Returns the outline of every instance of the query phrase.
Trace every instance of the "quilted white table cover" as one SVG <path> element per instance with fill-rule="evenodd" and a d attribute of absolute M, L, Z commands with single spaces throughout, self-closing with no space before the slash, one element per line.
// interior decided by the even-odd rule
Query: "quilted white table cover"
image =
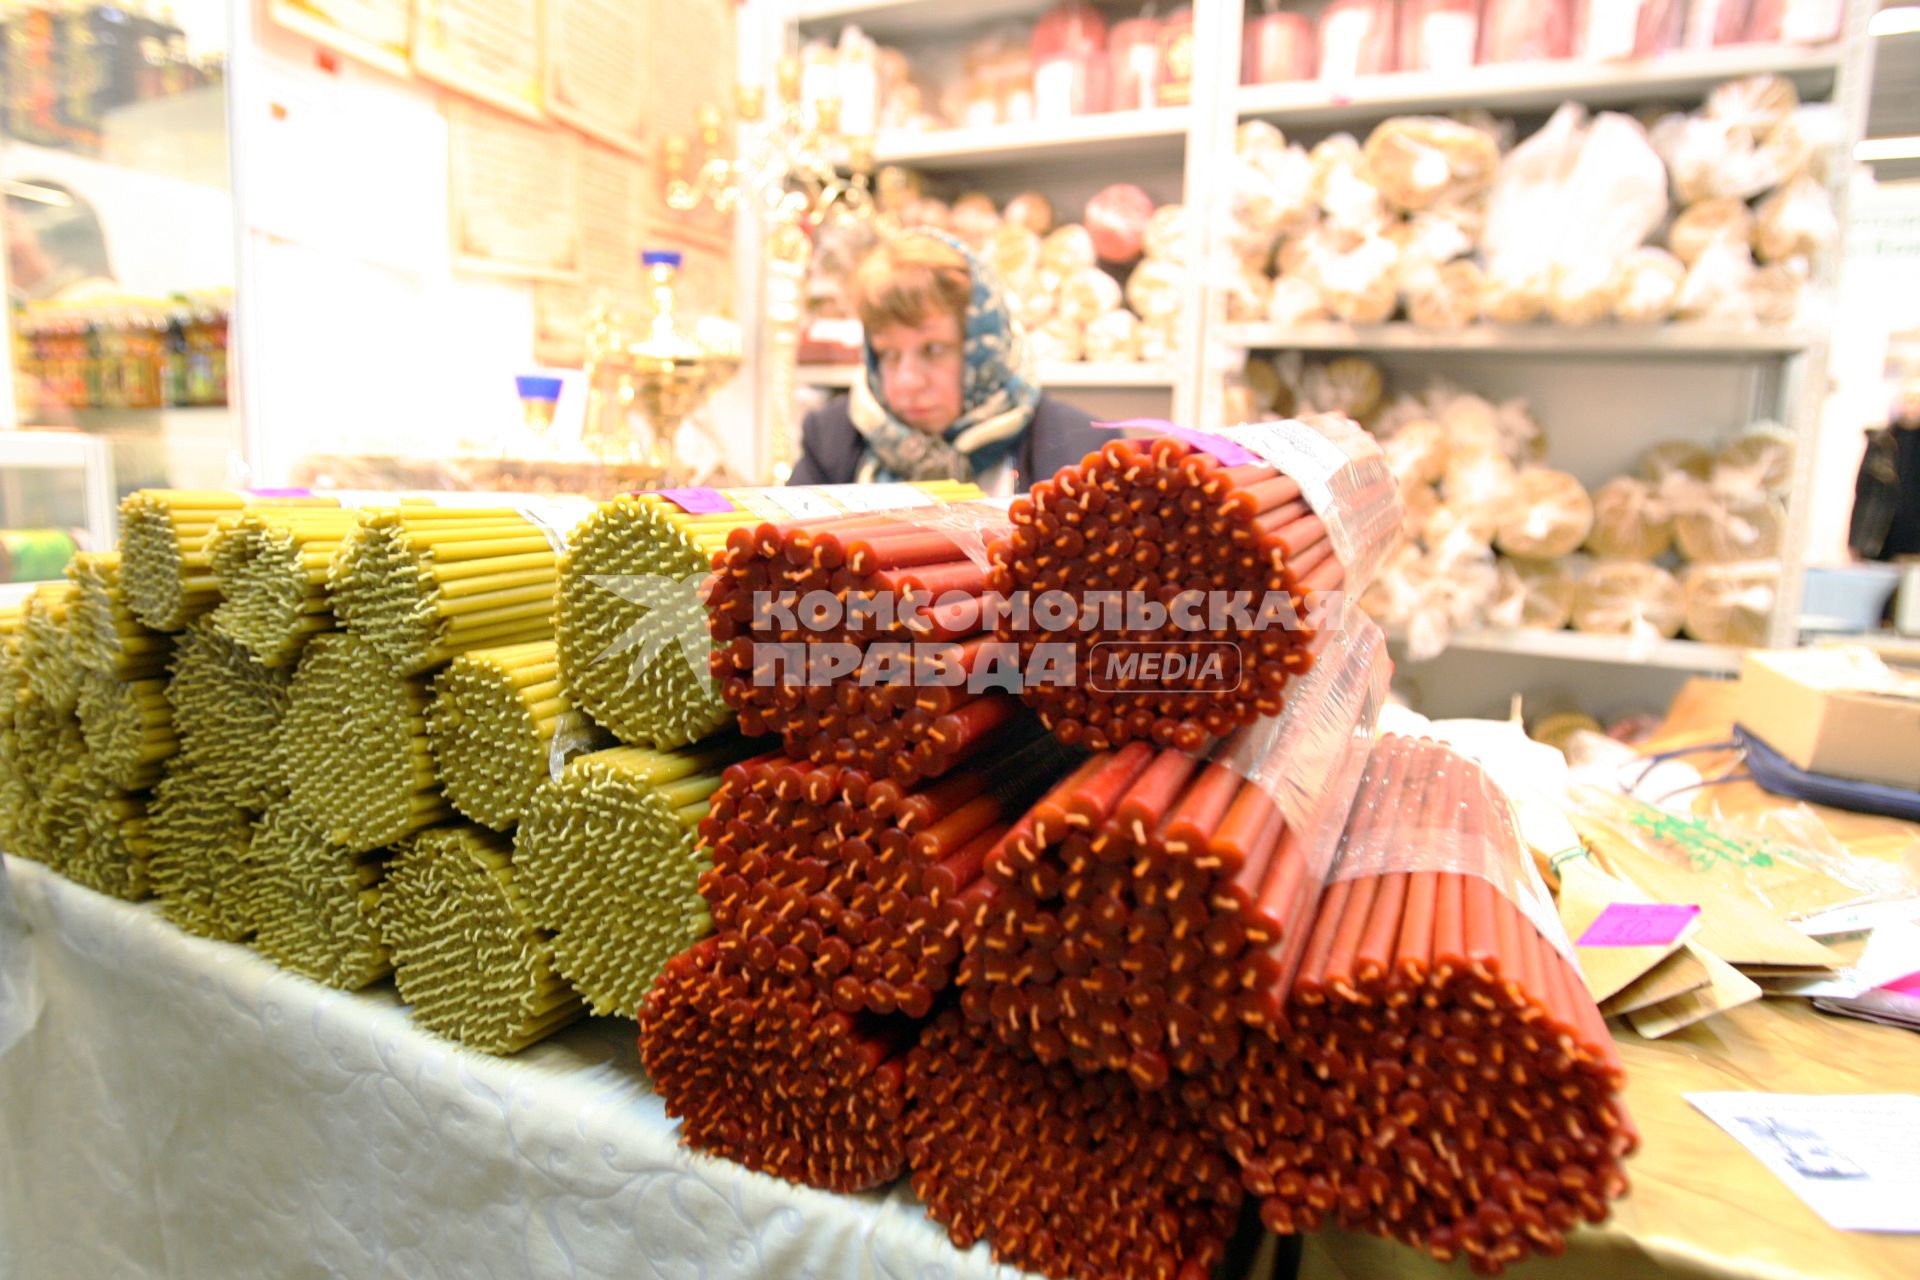
<path fill-rule="evenodd" d="M 634 1024 L 614 1019 L 583 1024 L 510 1060 L 470 1053 L 413 1026 L 389 985 L 349 996 L 280 971 L 241 946 L 213 943 L 178 932 L 151 906 L 128 906 L 79 887 L 28 861 L 0 861 L 0 1276 L 22 1280 L 421 1277 L 838 1278 L 921 1280 L 1022 1274 L 992 1265 L 983 1247 L 957 1252 L 901 1182 L 886 1194 L 846 1197 L 800 1188 L 684 1149 L 639 1067 Z"/>

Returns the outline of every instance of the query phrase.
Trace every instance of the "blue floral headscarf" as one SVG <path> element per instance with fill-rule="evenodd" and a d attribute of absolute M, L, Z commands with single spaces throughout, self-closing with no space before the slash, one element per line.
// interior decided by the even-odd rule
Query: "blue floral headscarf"
<path fill-rule="evenodd" d="M 1005 463 L 1032 419 L 1041 392 L 1032 377 L 1031 359 L 1024 331 L 1010 313 L 1005 296 L 991 268 L 961 241 L 941 231 L 921 228 L 908 233 L 936 239 L 955 248 L 967 260 L 971 289 L 963 326 L 962 413 L 938 438 L 899 419 L 884 401 L 878 359 L 870 341 L 866 344 L 864 378 L 852 390 L 851 417 L 866 446 L 855 476 L 862 482 L 902 480 L 975 479 Z"/>

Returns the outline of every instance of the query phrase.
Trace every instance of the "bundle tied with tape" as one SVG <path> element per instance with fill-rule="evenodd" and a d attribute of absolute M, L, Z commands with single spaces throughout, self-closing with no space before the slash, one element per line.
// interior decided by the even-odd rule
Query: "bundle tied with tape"
<path fill-rule="evenodd" d="M 673 748 L 718 731 L 733 715 L 709 672 L 713 644 L 708 632 L 704 585 L 735 530 L 943 501 L 979 495 L 973 486 L 941 483 L 744 489 L 678 488 L 622 496 L 603 504 L 582 523 L 561 563 L 555 622 L 561 673 L 582 709 L 623 742 Z"/>
<path fill-rule="evenodd" d="M 969 920 L 960 978 L 963 1013 L 1008 1045 L 1087 1071 L 1123 1071 L 1142 1089 L 1158 1090 L 1175 1077 L 1210 1075 L 1239 1055 L 1244 1035 L 1273 1021 L 1328 867 L 1386 692 L 1390 668 L 1381 631 L 1348 602 L 1337 624 L 1316 637 L 1317 662 L 1293 691 L 1284 714 L 1257 722 L 1195 753 L 1138 742 L 1092 756 L 1017 820 L 984 861 L 994 891 Z"/>
<path fill-rule="evenodd" d="M 1638 1140 L 1620 1097 L 1622 1067 L 1505 797 L 1480 767 L 1434 742 L 1389 735 L 1373 749 L 1277 1035 L 1249 1038 L 1232 1091 L 1205 1101 L 1207 1120 L 1225 1136 L 1270 1229 L 1293 1233 L 1331 1223 L 1398 1239 L 1443 1260 L 1465 1255 L 1483 1275 L 1535 1252 L 1557 1254 L 1577 1221 L 1599 1222 L 1626 1186 L 1621 1162 Z"/>
<path fill-rule="evenodd" d="M 364 509 L 328 567 L 328 584 L 334 611 L 346 629 L 364 638 L 402 675 L 422 673 L 461 653 L 552 638 L 552 611 L 560 558 L 570 530 L 593 509 L 586 499 L 534 499 L 518 495 L 435 495 L 431 505 L 421 502 Z"/>
<path fill-rule="evenodd" d="M 980 751 L 991 736 L 1021 716 L 1007 680 L 987 682 L 989 545 L 1011 529 L 1006 501 L 972 498 L 737 529 L 729 536 L 708 601 L 713 670 L 725 702 L 739 713 L 743 733 L 780 733 L 785 750 L 797 759 L 847 766 L 906 785 L 941 774 Z"/>
<path fill-rule="evenodd" d="M 1341 595 L 1362 593 L 1401 538 L 1406 516 L 1396 483 L 1373 437 L 1346 418 L 1325 414 L 1311 419 L 1249 424 L 1206 433 L 1146 419 L 1110 425 L 1155 430 L 1158 439 L 1117 439 L 1012 503 L 1013 533 L 994 546 L 993 590 L 1032 608 L 1003 615 L 996 635 L 1018 643 L 1023 670 L 1041 653 L 1069 653 L 1072 677 L 1026 681 L 1023 697 L 1062 740 L 1103 750 L 1141 739 L 1193 752 L 1206 741 L 1281 710 L 1283 689 L 1311 662 L 1309 640 Z M 1048 622 L 1058 602 L 1069 606 L 1064 628 Z"/>

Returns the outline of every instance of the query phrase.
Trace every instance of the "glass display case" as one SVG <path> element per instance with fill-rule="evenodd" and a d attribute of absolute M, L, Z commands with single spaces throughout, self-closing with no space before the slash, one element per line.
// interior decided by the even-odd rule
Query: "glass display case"
<path fill-rule="evenodd" d="M 7 353 L 5 425 L 9 430 L 0 511 L 9 539 L 18 531 L 60 525 L 88 528 L 74 503 L 90 506 L 101 475 L 119 493 L 144 485 L 225 486 L 243 478 L 239 426 L 229 407 L 228 335 L 236 274 L 226 80 L 230 14 L 225 0 L 189 0 L 171 7 L 64 0 L 0 0 L 0 227 L 5 239 Z M 81 457 L 90 441 L 110 465 L 11 461 L 14 457 Z"/>

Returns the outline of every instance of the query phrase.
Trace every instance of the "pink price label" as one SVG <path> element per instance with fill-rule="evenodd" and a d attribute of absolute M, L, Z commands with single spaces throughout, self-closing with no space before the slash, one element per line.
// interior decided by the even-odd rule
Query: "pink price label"
<path fill-rule="evenodd" d="M 712 487 L 683 487 L 662 489 L 651 491 L 673 503 L 689 514 L 710 514 L 731 512 L 737 510 L 736 506 L 725 496 Z"/>
<path fill-rule="evenodd" d="M 1577 946 L 1606 947 L 1670 946 L 1701 911 L 1698 905 L 1625 903 L 1616 902 L 1606 907 L 1577 941 Z"/>
<path fill-rule="evenodd" d="M 1913 998 L 1920 999 L 1920 970 L 1884 984 L 1877 989 Z"/>
<path fill-rule="evenodd" d="M 1151 431 L 1180 439 L 1196 448 L 1213 456 L 1228 466 L 1242 466 L 1259 461 L 1258 456 L 1232 440 L 1210 433 L 1177 425 L 1163 420 L 1141 418 L 1092 424 L 1097 428 L 1118 430 L 1131 428 Z"/>

